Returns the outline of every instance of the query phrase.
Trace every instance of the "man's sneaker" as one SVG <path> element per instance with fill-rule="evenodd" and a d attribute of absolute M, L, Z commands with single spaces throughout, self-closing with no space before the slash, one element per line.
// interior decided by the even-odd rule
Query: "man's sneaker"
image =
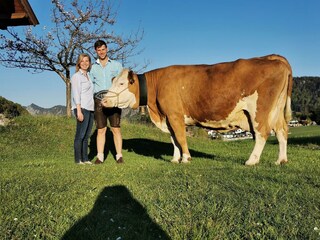
<path fill-rule="evenodd" d="M 102 164 L 104 162 L 102 161 L 97 158 L 95 162 L 93 163 L 96 164 Z"/>
<path fill-rule="evenodd" d="M 91 161 L 85 161 L 84 164 L 92 165 Z"/>
<path fill-rule="evenodd" d="M 115 162 L 120 163 L 124 163 L 123 158 L 121 157 Z"/>
<path fill-rule="evenodd" d="M 77 165 L 84 165 L 84 163 L 80 161 L 81 162 L 76 162 Z"/>

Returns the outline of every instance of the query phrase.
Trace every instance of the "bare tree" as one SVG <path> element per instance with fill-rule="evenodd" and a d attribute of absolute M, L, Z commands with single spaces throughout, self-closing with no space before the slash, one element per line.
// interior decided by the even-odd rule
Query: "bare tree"
<path fill-rule="evenodd" d="M 45 71 L 53 71 L 59 75 L 66 85 L 66 98 L 67 116 L 71 117 L 71 68 L 75 65 L 78 55 L 83 52 L 87 52 L 93 57 L 95 56 L 93 46 L 94 42 L 100 38 L 107 42 L 109 50 L 108 54 L 110 58 L 121 61 L 124 64 L 128 64 L 128 58 L 141 53 L 137 48 L 143 36 L 143 31 L 140 29 L 126 37 L 116 33 L 113 29 L 116 22 L 117 13 L 116 6 L 112 5 L 112 1 L 108 0 L 88 0 L 84 1 L 74 0 L 70 1 L 64 0 L 52 0 L 52 21 L 54 25 L 49 29 L 44 29 L 43 34 L 41 35 L 34 33 L 31 27 L 26 28 L 23 34 L 19 34 L 11 28 L 8 28 L 4 34 L 0 34 L 0 64 L 6 67 L 13 68 L 25 68 L 30 70 L 34 73 L 39 73 Z"/>

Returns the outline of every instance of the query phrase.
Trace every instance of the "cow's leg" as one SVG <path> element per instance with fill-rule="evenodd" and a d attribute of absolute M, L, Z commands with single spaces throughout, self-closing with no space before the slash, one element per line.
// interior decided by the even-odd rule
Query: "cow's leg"
<path fill-rule="evenodd" d="M 176 143 L 176 142 L 171 134 L 170 138 L 172 143 L 174 147 L 174 151 L 172 160 L 170 161 L 173 163 L 179 163 L 181 158 L 181 155 L 180 150 Z"/>
<path fill-rule="evenodd" d="M 266 137 L 264 137 L 258 132 L 256 132 L 255 135 L 256 139 L 255 140 L 255 145 L 253 150 L 249 158 L 246 162 L 245 165 L 251 166 L 259 163 L 260 157 L 265 145 L 266 141 Z"/>
<path fill-rule="evenodd" d="M 173 151 L 176 151 L 176 146 L 179 150 L 179 146 L 181 147 L 182 157 L 181 162 L 184 163 L 189 163 L 191 160 L 191 156 L 188 149 L 186 137 L 186 131 L 184 122 L 177 120 L 180 118 L 170 118 L 172 119 L 168 119 L 170 128 L 171 135 L 174 137 L 172 139 L 175 150 Z M 173 157 L 173 161 L 171 162 L 176 162 L 175 159 L 175 155 Z M 180 152 L 179 155 L 180 157 Z"/>
<path fill-rule="evenodd" d="M 279 143 L 279 154 L 278 159 L 275 163 L 278 165 L 283 164 L 288 162 L 287 157 L 287 130 L 283 129 L 276 131 L 276 135 Z"/>

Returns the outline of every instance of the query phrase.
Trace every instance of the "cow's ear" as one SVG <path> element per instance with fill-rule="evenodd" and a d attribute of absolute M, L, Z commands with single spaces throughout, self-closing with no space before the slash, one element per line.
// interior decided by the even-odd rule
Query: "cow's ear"
<path fill-rule="evenodd" d="M 131 85 L 132 84 L 134 83 L 134 78 L 133 77 L 134 73 L 131 69 L 128 74 L 128 79 Z"/>

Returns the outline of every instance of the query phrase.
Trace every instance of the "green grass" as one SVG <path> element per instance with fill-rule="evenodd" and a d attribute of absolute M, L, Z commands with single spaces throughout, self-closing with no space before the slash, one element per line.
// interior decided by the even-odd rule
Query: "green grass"
<path fill-rule="evenodd" d="M 0 128 L 1 199 L 0 206 L 0 239 L 121 239 L 181 239 L 320 239 L 320 183 L 320 126 L 290 128 L 288 151 L 289 163 L 283 166 L 276 166 L 278 147 L 275 137 L 270 137 L 263 152 L 259 166 L 247 167 L 243 165 L 250 154 L 255 143 L 251 140 L 225 142 L 206 138 L 204 134 L 188 138 L 189 147 L 193 159 L 191 164 L 171 164 L 172 148 L 168 135 L 153 127 L 123 122 L 122 127 L 124 141 L 123 152 L 125 164 L 117 165 L 113 159 L 114 150 L 110 133 L 107 137 L 108 158 L 104 164 L 95 166 L 76 166 L 73 161 L 73 140 L 75 129 L 75 120 L 58 117 L 18 117 L 10 127 Z M 95 156 L 95 132 L 93 132 L 90 148 L 90 158 Z"/>

